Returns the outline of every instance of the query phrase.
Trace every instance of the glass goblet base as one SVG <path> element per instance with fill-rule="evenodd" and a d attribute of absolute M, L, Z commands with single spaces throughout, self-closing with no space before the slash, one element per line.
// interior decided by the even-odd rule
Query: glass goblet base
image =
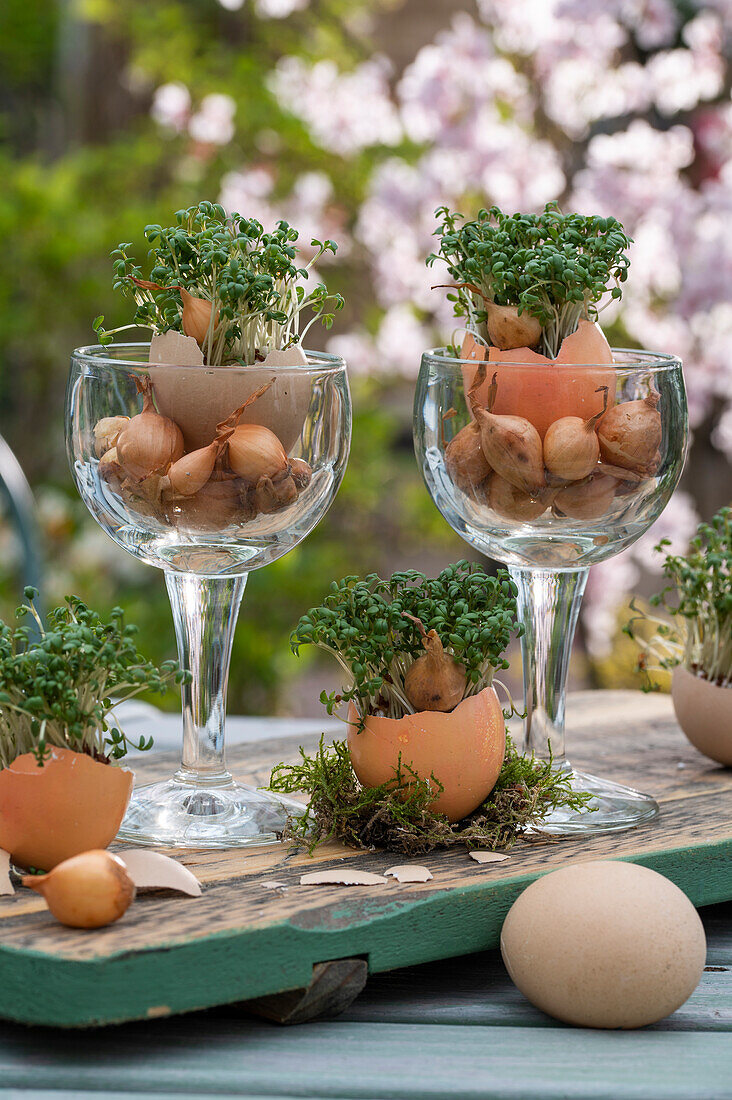
<path fill-rule="evenodd" d="M 632 788 L 576 770 L 566 761 L 562 770 L 569 774 L 572 789 L 579 792 L 588 792 L 592 796 L 587 806 L 580 811 L 560 807 L 551 812 L 536 831 L 553 835 L 582 837 L 624 831 L 646 823 L 657 817 L 660 811 L 658 804 L 653 798 Z"/>
<path fill-rule="evenodd" d="M 231 780 L 220 785 L 200 786 L 174 778 L 168 780 L 147 784 L 135 790 L 116 839 L 144 846 L 221 849 L 279 843 L 289 817 L 300 817 L 305 811 L 304 805 L 286 797 L 274 796 L 256 788 Z"/>

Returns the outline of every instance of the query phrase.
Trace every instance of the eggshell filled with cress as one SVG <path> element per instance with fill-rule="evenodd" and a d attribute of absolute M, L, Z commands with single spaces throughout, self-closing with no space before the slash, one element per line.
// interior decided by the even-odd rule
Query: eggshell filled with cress
<path fill-rule="evenodd" d="M 496 783 L 503 763 L 506 741 L 503 711 L 494 688 L 488 687 L 459 703 L 451 712 L 423 711 L 396 719 L 372 715 L 361 721 L 354 705 L 350 705 L 348 717 L 348 743 L 354 772 L 363 786 L 376 787 L 393 779 L 401 757 L 402 768 L 409 766 L 422 778 L 428 780 L 434 775 L 443 788 L 430 807 L 434 812 L 444 813 L 451 822 L 459 821 L 475 810 L 488 796 Z"/>

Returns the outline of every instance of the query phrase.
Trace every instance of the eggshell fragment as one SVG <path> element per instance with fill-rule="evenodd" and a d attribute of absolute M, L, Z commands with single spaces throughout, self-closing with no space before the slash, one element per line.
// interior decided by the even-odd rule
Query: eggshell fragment
<path fill-rule="evenodd" d="M 426 882 L 433 879 L 433 875 L 428 868 L 417 865 L 398 865 L 387 869 L 383 874 L 387 877 L 393 877 L 400 883 L 411 883 Z"/>
<path fill-rule="evenodd" d="M 171 858 L 156 852 L 139 849 L 125 849 L 115 853 L 125 864 L 131 878 L 137 888 L 153 888 L 170 889 L 192 896 L 200 896 L 202 892 L 200 883 L 186 867 Z"/>
<path fill-rule="evenodd" d="M 471 850 L 468 855 L 479 864 L 484 864 L 501 862 L 511 858 L 506 855 L 490 851 L 476 850 Z"/>
<path fill-rule="evenodd" d="M 10 854 L 6 851 L 0 848 L 0 895 L 11 895 L 15 893 L 13 885 L 10 878 Z"/>
<path fill-rule="evenodd" d="M 266 880 L 259 883 L 262 888 L 274 890 L 282 889 L 286 889 L 287 884 L 282 882 L 271 880 Z"/>
<path fill-rule="evenodd" d="M 342 868 L 310 873 L 301 876 L 299 885 L 387 885 L 387 879 L 380 875 L 351 868 Z"/>
<path fill-rule="evenodd" d="M 260 367 L 269 367 L 274 368 L 307 365 L 307 358 L 302 348 L 299 344 L 295 344 L 285 349 L 273 349 L 269 351 Z"/>
<path fill-rule="evenodd" d="M 658 1021 L 680 1007 L 693 992 L 705 967 L 706 943 L 702 923 L 690 901 L 676 885 L 650 869 L 627 862 L 590 861 L 566 867 L 539 878 L 522 893 L 510 910 L 501 933 L 501 952 L 510 976 L 521 992 L 539 1009 L 567 1023 L 594 1028 L 638 1028 Z"/>
<path fill-rule="evenodd" d="M 172 330 L 153 336 L 150 343 L 149 360 L 151 364 L 164 364 L 176 366 L 203 366 L 204 362 L 202 350 L 193 336 L 187 336 Z"/>

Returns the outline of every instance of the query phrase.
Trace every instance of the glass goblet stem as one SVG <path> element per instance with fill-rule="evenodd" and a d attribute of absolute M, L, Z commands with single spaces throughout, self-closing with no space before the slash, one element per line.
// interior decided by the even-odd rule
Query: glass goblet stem
<path fill-rule="evenodd" d="M 524 729 L 524 751 L 533 753 L 540 758 L 553 757 L 556 763 L 563 763 L 565 755 L 564 729 L 566 685 L 573 640 L 581 602 L 589 573 L 588 569 L 562 571 L 534 569 L 511 568 L 510 573 L 518 588 L 517 601 L 520 620 L 524 626 L 522 645 L 524 692 L 526 715 Z"/>
<path fill-rule="evenodd" d="M 221 787 L 231 784 L 232 778 L 225 765 L 225 723 L 228 676 L 234 632 L 248 575 L 220 577 L 166 571 L 166 582 L 173 613 L 180 664 L 192 674 L 191 682 L 182 686 L 183 743 L 181 765 L 175 777 L 177 781 L 199 787 Z"/>

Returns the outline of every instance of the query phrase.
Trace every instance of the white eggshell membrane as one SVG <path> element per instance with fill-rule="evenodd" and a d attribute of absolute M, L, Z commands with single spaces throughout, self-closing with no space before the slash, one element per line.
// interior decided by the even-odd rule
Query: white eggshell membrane
<path fill-rule="evenodd" d="M 705 966 L 706 942 L 702 922 L 690 901 L 676 885 L 650 869 L 630 863 L 610 861 L 588 861 L 560 869 L 535 881 L 517 899 L 503 924 L 501 950 L 509 975 L 522 993 L 539 1009 L 564 1022 L 592 1028 L 636 1028 L 651 1024 L 672 1013 L 686 1001 L 697 986 Z"/>

